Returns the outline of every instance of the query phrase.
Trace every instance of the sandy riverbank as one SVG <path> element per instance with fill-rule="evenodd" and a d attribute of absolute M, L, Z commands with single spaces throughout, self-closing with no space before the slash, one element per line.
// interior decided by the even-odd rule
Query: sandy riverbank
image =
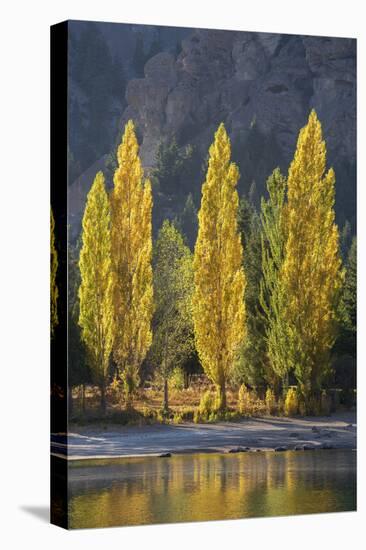
<path fill-rule="evenodd" d="M 344 413 L 326 417 L 289 418 L 275 417 L 252 418 L 236 422 L 225 422 L 213 424 L 200 424 L 188 423 L 176 425 L 158 425 L 135 427 L 127 427 L 112 425 L 106 429 L 98 426 L 70 426 L 68 439 L 68 460 L 142 456 L 156 456 L 168 453 L 172 454 L 214 452 L 237 452 L 279 450 L 305 450 L 326 448 L 345 449 L 356 449 L 356 413 Z M 52 438 L 52 454 L 66 456 L 66 442 L 64 437 L 54 434 Z"/>

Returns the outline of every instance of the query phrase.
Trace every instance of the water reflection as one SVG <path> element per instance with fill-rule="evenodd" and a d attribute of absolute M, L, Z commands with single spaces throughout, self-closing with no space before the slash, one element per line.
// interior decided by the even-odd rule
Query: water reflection
<path fill-rule="evenodd" d="M 69 501 L 70 527 L 76 528 L 225 519 L 356 510 L 356 452 L 335 450 L 310 452 L 254 453 L 230 455 L 209 454 L 180 456 L 165 459 L 153 458 L 83 461 L 72 463 L 69 469 Z"/>

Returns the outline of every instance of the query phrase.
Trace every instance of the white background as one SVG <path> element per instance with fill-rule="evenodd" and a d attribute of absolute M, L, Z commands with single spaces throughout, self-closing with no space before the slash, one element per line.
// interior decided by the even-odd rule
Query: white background
<path fill-rule="evenodd" d="M 365 278 L 364 242 L 365 226 L 365 109 L 360 102 L 358 111 L 359 137 L 358 161 L 359 203 L 359 362 L 359 494 L 358 513 L 217 522 L 213 523 L 124 528 L 67 532 L 48 524 L 46 519 L 49 494 L 49 365 L 48 338 L 49 284 L 49 25 L 65 19 L 81 19 L 310 34 L 358 37 L 358 98 L 365 97 L 365 31 L 361 0 L 250 1 L 236 0 L 158 0 L 112 1 L 108 0 L 68 1 L 2 1 L 1 8 L 0 137 L 1 141 L 0 198 L 0 317 L 1 321 L 0 372 L 0 431 L 0 537 L 2 548 L 82 548 L 110 548 L 114 547 L 160 549 L 230 548 L 333 549 L 359 548 L 363 545 L 362 534 L 365 530 L 365 439 L 363 435 L 365 414 L 364 394 L 365 376 L 365 292 L 363 282 Z"/>

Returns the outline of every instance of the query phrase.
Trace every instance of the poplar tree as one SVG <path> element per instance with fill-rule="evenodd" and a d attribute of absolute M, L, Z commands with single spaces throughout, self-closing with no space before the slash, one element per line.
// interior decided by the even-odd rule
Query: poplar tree
<path fill-rule="evenodd" d="M 111 269 L 111 245 L 110 222 L 110 210 L 108 196 L 105 189 L 103 172 L 98 172 L 88 195 L 82 223 L 82 245 L 79 262 L 81 281 L 79 289 L 80 310 L 79 315 L 79 324 L 81 328 L 81 336 L 87 350 L 88 360 L 95 383 L 99 385 L 101 392 L 101 407 L 104 413 L 106 408 L 105 390 L 109 364 L 109 360 L 112 348 L 114 331 L 113 314 L 113 275 Z"/>
<path fill-rule="evenodd" d="M 55 328 L 58 324 L 57 302 L 59 293 L 56 279 L 58 267 L 58 256 L 56 247 L 55 242 L 55 224 L 52 207 L 50 213 L 50 315 L 51 335 L 53 338 L 54 334 Z"/>
<path fill-rule="evenodd" d="M 131 120 L 126 124 L 123 137 L 117 153 L 118 166 L 114 175 L 114 186 L 111 196 L 111 211 L 112 227 L 111 234 L 113 271 L 115 275 L 114 300 L 114 315 L 116 326 L 114 349 L 114 357 L 125 388 L 127 406 L 131 406 L 131 400 L 139 381 L 139 369 L 151 345 L 152 340 L 151 323 L 153 311 L 153 277 L 151 264 L 152 248 L 152 228 L 151 224 L 152 198 L 150 181 L 143 178 L 143 171 L 138 153 L 139 149 L 133 122 Z"/>
<path fill-rule="evenodd" d="M 193 326 L 192 320 L 193 262 L 192 253 L 186 245 L 182 236 L 173 223 L 165 220 L 159 232 L 154 248 L 153 260 L 154 274 L 154 288 L 155 308 L 153 324 L 154 330 L 151 352 L 151 358 L 162 377 L 164 384 L 163 411 L 167 412 L 169 407 L 168 396 L 168 380 L 175 367 L 179 368 L 192 353 L 194 349 Z"/>
<path fill-rule="evenodd" d="M 267 180 L 268 199 L 261 198 L 261 225 L 262 277 L 260 283 L 259 299 L 264 326 L 269 366 L 274 376 L 272 376 L 274 385 L 280 379 L 285 387 L 289 384 L 287 380 L 289 365 L 286 355 L 287 344 L 286 339 L 286 322 L 283 316 L 286 299 L 280 279 L 280 273 L 284 258 L 285 236 L 284 222 L 286 187 L 286 180 L 277 167 Z"/>
<path fill-rule="evenodd" d="M 288 177 L 288 200 L 286 210 L 286 225 L 287 237 L 283 264 L 281 271 L 281 282 L 286 303 L 284 324 L 287 323 L 287 358 L 289 367 L 293 368 L 308 411 L 311 397 L 321 386 L 322 382 L 329 371 L 331 350 L 336 336 L 336 309 L 342 284 L 343 274 L 339 252 L 339 240 L 338 229 L 335 223 L 334 203 L 335 197 L 335 175 L 332 167 L 326 172 L 326 146 L 323 139 L 321 125 L 314 110 L 310 114 L 307 125 L 300 131 L 294 158 L 290 166 Z"/>
<path fill-rule="evenodd" d="M 238 228 L 245 253 L 243 260 L 243 267 L 246 279 L 245 299 L 246 323 L 246 336 L 240 350 L 234 373 L 235 382 L 259 389 L 264 386 L 266 379 L 265 365 L 266 344 L 264 339 L 263 320 L 259 311 L 259 287 L 261 276 L 261 243 L 260 220 L 254 205 L 246 196 L 242 196 L 239 203 L 238 214 Z"/>
<path fill-rule="evenodd" d="M 246 281 L 242 264 L 243 251 L 237 224 L 238 198 L 236 187 L 239 176 L 238 168 L 231 160 L 231 149 L 230 140 L 222 123 L 215 134 L 215 139 L 209 150 L 209 159 L 207 175 L 202 188 L 201 207 L 199 213 L 199 226 L 194 258 L 194 275 L 195 287 L 193 301 L 193 315 L 196 347 L 203 369 L 216 386 L 218 394 L 218 409 L 222 410 L 226 409 L 226 386 L 228 377 L 232 371 L 234 361 L 245 334 L 245 317 L 244 294 Z"/>

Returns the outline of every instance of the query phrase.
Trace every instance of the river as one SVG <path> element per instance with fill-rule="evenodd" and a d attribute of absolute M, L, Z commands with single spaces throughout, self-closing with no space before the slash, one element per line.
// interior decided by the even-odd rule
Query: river
<path fill-rule="evenodd" d="M 73 461 L 69 463 L 69 528 L 84 528 L 243 518 L 345 511 L 356 510 L 356 452 L 349 450 L 321 450 L 227 454 L 203 454 L 181 455 L 164 458 L 152 457 Z"/>

